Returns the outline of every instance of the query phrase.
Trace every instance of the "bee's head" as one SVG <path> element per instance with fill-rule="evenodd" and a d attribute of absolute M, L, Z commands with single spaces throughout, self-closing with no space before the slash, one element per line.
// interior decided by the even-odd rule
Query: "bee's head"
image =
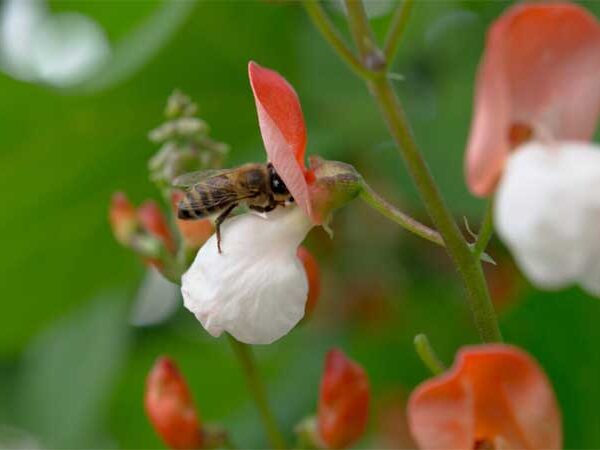
<path fill-rule="evenodd" d="M 283 181 L 277 173 L 271 162 L 267 166 L 269 176 L 269 180 L 270 188 L 276 200 L 284 201 L 291 200 L 290 194 L 286 186 Z"/>

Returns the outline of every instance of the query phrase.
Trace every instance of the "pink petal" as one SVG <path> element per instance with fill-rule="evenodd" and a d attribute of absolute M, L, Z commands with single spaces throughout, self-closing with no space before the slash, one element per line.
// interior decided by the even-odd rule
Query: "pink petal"
<path fill-rule="evenodd" d="M 561 415 L 551 385 L 539 365 L 527 354 L 521 350 L 507 345 L 491 344 L 465 348 L 459 352 L 455 365 L 446 373 L 422 384 L 413 392 L 409 401 L 408 412 L 411 431 L 421 449 L 472 449 L 477 441 L 485 441 L 494 445 L 502 444 L 511 448 L 534 449 L 560 449 L 562 440 Z"/>
<path fill-rule="evenodd" d="M 275 169 L 286 185 L 298 206 L 311 218 L 312 213 L 306 175 L 306 170 L 304 161 L 306 142 L 306 132 L 304 120 L 298 96 L 291 85 L 280 75 L 276 72 L 262 67 L 251 60 L 248 66 L 250 82 L 254 94 L 261 133 L 269 161 L 274 165 Z"/>
<path fill-rule="evenodd" d="M 597 20 L 579 5 L 558 2 L 521 4 L 512 8 L 495 22 L 489 30 L 484 54 L 478 73 L 475 96 L 474 112 L 466 159 L 467 184 L 474 194 L 483 196 L 492 193 L 502 172 L 506 157 L 518 142 L 511 142 L 511 135 L 515 128 L 531 129 L 534 138 L 565 140 L 571 139 L 588 140 L 593 136 L 600 111 L 600 26 Z"/>

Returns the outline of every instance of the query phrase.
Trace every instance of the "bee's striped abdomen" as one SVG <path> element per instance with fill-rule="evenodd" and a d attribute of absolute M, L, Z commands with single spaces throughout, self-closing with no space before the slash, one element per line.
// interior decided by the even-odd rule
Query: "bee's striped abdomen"
<path fill-rule="evenodd" d="M 178 209 L 178 218 L 185 220 L 190 220 L 203 218 L 214 214 L 223 209 L 231 204 L 231 200 L 230 196 L 224 195 L 223 187 L 219 187 L 205 183 L 193 185 L 185 194 L 183 199 L 179 202 Z"/>

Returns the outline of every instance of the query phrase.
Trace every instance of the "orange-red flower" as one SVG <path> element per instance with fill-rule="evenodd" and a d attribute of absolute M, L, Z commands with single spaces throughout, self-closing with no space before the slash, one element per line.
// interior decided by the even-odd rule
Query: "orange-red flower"
<path fill-rule="evenodd" d="M 332 349 L 327 354 L 321 382 L 318 410 L 318 435 L 327 448 L 337 449 L 347 447 L 359 439 L 366 429 L 368 419 L 370 395 L 368 378 L 363 368 L 346 357 L 343 352 L 337 349 Z"/>
<path fill-rule="evenodd" d="M 160 357 L 148 375 L 145 398 L 145 406 L 147 414 L 155 430 L 170 449 L 202 449 L 203 437 L 199 415 L 193 403 L 192 396 L 184 379 L 173 361 L 166 357 Z"/>
<path fill-rule="evenodd" d="M 320 294 L 321 288 L 320 271 L 318 263 L 314 256 L 304 246 L 299 246 L 297 252 L 297 256 L 303 264 L 305 270 L 308 283 L 308 295 L 305 306 L 305 313 L 304 315 L 305 319 L 309 318 L 316 307 L 318 299 Z"/>
<path fill-rule="evenodd" d="M 493 192 L 502 172 L 510 151 L 526 140 L 589 140 L 593 135 L 600 111 L 600 26 L 597 20 L 582 7 L 565 2 L 525 3 L 512 7 L 493 24 L 488 33 L 484 55 L 479 68 L 475 96 L 474 113 L 466 158 L 467 185 L 474 194 L 482 196 Z"/>
<path fill-rule="evenodd" d="M 501 449 L 560 449 L 562 440 L 561 414 L 551 385 L 540 366 L 526 352 L 514 347 L 498 343 L 464 348 L 458 353 L 454 366 L 444 374 L 423 383 L 412 393 L 408 407 L 409 422 L 412 434 L 421 449 L 462 449 L 467 450 L 488 448 Z"/>

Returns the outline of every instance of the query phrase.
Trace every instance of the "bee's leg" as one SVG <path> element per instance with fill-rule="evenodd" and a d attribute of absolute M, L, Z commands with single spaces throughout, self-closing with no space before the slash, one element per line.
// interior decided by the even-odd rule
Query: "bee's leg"
<path fill-rule="evenodd" d="M 223 222 L 229 215 L 237 205 L 237 202 L 228 207 L 219 215 L 215 221 L 215 226 L 216 230 L 217 240 L 218 253 L 220 254 L 222 253 L 221 246 L 221 238 L 220 227 Z"/>

